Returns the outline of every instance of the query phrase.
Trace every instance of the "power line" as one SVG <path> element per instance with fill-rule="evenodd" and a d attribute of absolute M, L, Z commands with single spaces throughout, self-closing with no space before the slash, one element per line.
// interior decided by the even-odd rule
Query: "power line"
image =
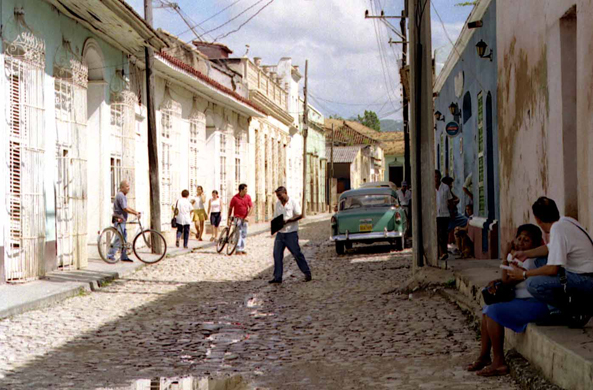
<path fill-rule="evenodd" d="M 362 106 L 363 106 L 383 105 L 385 103 L 374 103 L 381 98 L 377 99 L 372 103 L 356 103 L 340 102 L 327 99 L 321 98 L 317 96 L 317 99 L 328 103 L 332 103 L 342 105 Z M 314 95 L 309 92 L 310 96 L 314 96 Z"/>
<path fill-rule="evenodd" d="M 214 18 L 220 14 L 238 3 L 243 0 L 237 0 L 232 3 L 226 7 L 216 13 L 215 14 L 200 22 L 195 24 L 193 27 L 199 27 L 203 25 L 206 22 Z M 180 36 L 179 37 L 191 31 L 191 26 L 190 29 L 184 31 L 176 35 Z"/>
<path fill-rule="evenodd" d="M 275 0 L 271 0 L 267 3 L 261 8 L 253 15 L 244 22 L 237 28 L 225 34 L 219 36 L 215 38 L 214 42 L 227 37 L 232 34 L 239 31 L 240 29 L 248 23 L 260 13 L 267 7 L 272 4 Z"/>
<path fill-rule="evenodd" d="M 224 23 L 214 28 L 207 31 L 206 33 L 209 33 L 217 30 L 221 28 L 235 20 L 260 3 L 264 1 L 265 0 L 259 0 L 253 4 L 246 9 Z"/>

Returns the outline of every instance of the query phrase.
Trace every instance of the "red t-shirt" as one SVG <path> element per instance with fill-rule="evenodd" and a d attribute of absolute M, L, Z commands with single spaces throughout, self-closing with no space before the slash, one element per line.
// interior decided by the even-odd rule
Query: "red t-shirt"
<path fill-rule="evenodd" d="M 233 211 L 233 217 L 243 218 L 243 219 L 247 217 L 249 209 L 253 207 L 252 201 L 249 195 L 246 194 L 242 199 L 238 193 L 232 199 L 229 206 Z"/>

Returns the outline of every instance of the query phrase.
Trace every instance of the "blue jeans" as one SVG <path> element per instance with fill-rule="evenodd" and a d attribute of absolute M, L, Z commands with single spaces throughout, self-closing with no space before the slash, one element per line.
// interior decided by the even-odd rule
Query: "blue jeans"
<path fill-rule="evenodd" d="M 115 252 L 119 249 L 121 249 L 121 259 L 124 260 L 128 259 L 127 251 L 125 249 L 124 245 L 120 239 L 117 235 L 113 241 L 113 244 L 108 253 L 108 258 L 114 258 Z M 122 223 L 115 222 L 114 226 L 122 235 L 125 241 L 127 241 L 127 235 L 126 222 L 120 222 Z"/>
<path fill-rule="evenodd" d="M 566 294 L 558 276 L 536 276 L 528 278 L 526 282 L 528 291 L 537 299 L 562 311 L 567 311 L 571 311 L 583 309 L 583 313 L 591 311 L 590 307 L 590 303 L 593 298 L 593 274 L 578 274 L 566 271 L 567 283 L 567 290 Z M 568 298 L 567 294 L 573 299 L 570 310 L 568 306 Z"/>
<path fill-rule="evenodd" d="M 248 223 L 243 219 L 237 219 L 237 223 L 236 221 L 238 232 L 238 241 L 236 249 L 237 252 L 243 252 L 245 248 L 247 235 Z"/>
<path fill-rule="evenodd" d="M 178 242 L 183 234 L 184 245 L 184 248 L 188 247 L 188 243 L 190 231 L 190 225 L 182 225 L 178 224 L 177 227 L 176 239 Z"/>
<path fill-rule="evenodd" d="M 288 249 L 295 259 L 300 270 L 306 275 L 310 275 L 311 273 L 310 269 L 302 252 L 298 242 L 298 232 L 292 232 L 290 233 L 277 233 L 275 240 L 273 253 L 274 255 L 274 279 L 280 281 L 282 280 L 283 274 L 283 260 L 285 247 Z"/>

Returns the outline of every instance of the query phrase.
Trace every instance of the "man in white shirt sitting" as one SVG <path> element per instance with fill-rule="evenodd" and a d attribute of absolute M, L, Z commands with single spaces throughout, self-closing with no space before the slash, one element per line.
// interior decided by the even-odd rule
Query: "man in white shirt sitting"
<path fill-rule="evenodd" d="M 406 212 L 406 220 L 407 222 L 406 233 L 409 237 L 412 224 L 411 219 L 412 218 L 411 211 L 411 202 L 412 194 L 408 187 L 408 183 L 406 181 L 402 181 L 401 188 L 396 191 L 397 196 L 400 204 Z"/>
<path fill-rule="evenodd" d="M 582 327 L 587 323 L 593 313 L 591 302 L 593 298 L 593 242 L 587 232 L 575 219 L 567 217 L 560 217 L 558 209 L 554 201 L 545 197 L 541 197 L 533 204 L 532 209 L 537 223 L 545 233 L 549 233 L 549 243 L 533 250 L 514 253 L 515 257 L 520 260 L 527 258 L 548 256 L 547 265 L 533 270 L 525 270 L 517 267 L 508 274 L 515 280 L 527 280 L 528 291 L 537 299 L 560 310 L 566 317 L 568 325 L 574 327 Z M 567 301 L 570 295 L 571 302 Z"/>
<path fill-rule="evenodd" d="M 274 278 L 268 283 L 282 283 L 283 271 L 283 261 L 284 251 L 286 246 L 295 259 L 300 270 L 304 273 L 306 282 L 312 279 L 310 269 L 298 243 L 298 221 L 303 218 L 300 206 L 297 201 L 288 197 L 286 187 L 280 186 L 275 192 L 277 196 L 278 200 L 275 207 L 274 218 L 282 215 L 284 220 L 284 226 L 276 235 L 274 246 Z"/>

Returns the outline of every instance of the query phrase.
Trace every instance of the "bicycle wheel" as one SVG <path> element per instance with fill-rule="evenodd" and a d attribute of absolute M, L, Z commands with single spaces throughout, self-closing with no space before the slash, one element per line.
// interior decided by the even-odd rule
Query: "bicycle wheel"
<path fill-rule="evenodd" d="M 229 229 L 228 227 L 224 227 L 221 231 L 217 240 L 217 242 L 216 249 L 218 253 L 221 253 L 227 243 L 228 239 L 228 233 Z"/>
<path fill-rule="evenodd" d="M 167 250 L 167 246 L 166 241 L 162 234 L 153 229 L 146 229 L 139 233 L 135 238 L 133 244 L 133 249 L 134 253 L 139 260 L 145 263 L 150 264 L 156 263 L 165 257 Z"/>
<path fill-rule="evenodd" d="M 230 231 L 228 241 L 227 251 L 227 255 L 231 255 L 235 252 L 238 242 L 238 237 L 239 231 L 236 226 L 233 226 Z"/>
<path fill-rule="evenodd" d="M 108 227 L 103 230 L 100 235 L 98 239 L 98 251 L 101 259 L 107 263 L 112 264 L 117 263 L 121 258 L 124 246 L 124 241 L 123 237 L 119 231 L 114 227 Z"/>

